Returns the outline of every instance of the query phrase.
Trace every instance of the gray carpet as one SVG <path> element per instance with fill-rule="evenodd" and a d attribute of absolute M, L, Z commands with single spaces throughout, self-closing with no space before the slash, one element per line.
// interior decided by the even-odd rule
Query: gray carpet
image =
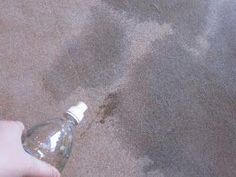
<path fill-rule="evenodd" d="M 15 120 L 21 120 L 27 127 L 44 120 L 58 116 L 69 107 L 80 100 L 85 101 L 90 108 L 86 115 L 86 119 L 80 124 L 76 133 L 73 154 L 62 175 L 64 177 L 236 177 L 236 171 L 236 2 L 232 0 L 108 0 L 91 0 L 87 1 L 77 0 L 60 0 L 52 1 L 36 0 L 0 0 L 0 111 L 2 119 Z"/>

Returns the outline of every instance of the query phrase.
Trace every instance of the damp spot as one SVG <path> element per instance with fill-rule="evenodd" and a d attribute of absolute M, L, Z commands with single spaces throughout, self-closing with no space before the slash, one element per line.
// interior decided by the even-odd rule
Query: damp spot
<path fill-rule="evenodd" d="M 115 93 L 109 93 L 106 97 L 103 103 L 99 108 L 98 114 L 97 114 L 100 119 L 99 123 L 103 124 L 105 123 L 107 118 L 114 115 L 114 111 L 116 110 L 118 105 L 120 101 L 119 98 L 119 94 L 121 93 L 117 92 L 113 92 Z"/>
<path fill-rule="evenodd" d="M 202 23 L 199 18 L 205 17 L 207 8 L 209 3 L 203 0 L 191 0 L 193 1 L 185 0 L 118 0 L 120 1 L 114 0 L 102 0 L 112 8 L 118 11 L 125 12 L 129 16 L 137 19 L 140 21 L 158 21 L 161 23 L 175 23 L 175 22 L 179 24 L 181 21 L 185 25 L 192 24 L 190 25 L 198 23 L 198 24 Z"/>
<path fill-rule="evenodd" d="M 129 16 L 137 18 L 142 21 L 149 19 L 157 19 L 162 12 L 162 8 L 161 10 L 159 6 L 158 0 L 123 0 L 119 1 L 113 0 L 102 0 L 104 1 L 110 6 L 116 10 L 126 11 Z"/>
<path fill-rule="evenodd" d="M 181 172 L 180 176 L 205 176 L 212 177 L 221 174 L 220 177 L 224 174 L 234 173 L 231 164 L 235 164 L 235 155 L 234 150 L 236 147 L 234 114 L 236 114 L 235 108 L 236 103 L 226 91 L 223 86 L 218 85 L 218 73 L 214 73 L 210 72 L 207 66 L 202 65 L 191 58 L 190 54 L 183 49 L 181 45 L 170 36 L 165 39 L 161 42 L 157 41 L 152 44 L 153 49 L 151 53 L 144 55 L 140 62 L 133 66 L 129 81 L 120 93 L 120 102 L 116 109 L 117 110 L 115 114 L 116 120 L 117 136 L 124 148 L 133 153 L 138 158 L 147 157 L 154 162 L 144 167 L 143 171 L 146 174 L 157 169 L 166 177 L 172 177 Z M 217 161 L 224 158 L 226 165 Z M 219 166 L 222 171 L 218 170 Z"/>
<path fill-rule="evenodd" d="M 199 51 L 194 48 L 199 45 L 192 39 L 200 34 L 204 34 L 205 29 L 206 31 L 206 26 L 210 26 L 207 24 L 209 14 L 214 13 L 212 14 L 218 13 L 217 10 L 211 7 L 215 2 L 211 1 L 197 0 L 144 0 L 123 0 L 119 1 L 115 0 L 103 0 L 107 5 L 130 18 L 135 19 L 139 22 L 147 22 L 154 21 L 160 24 L 172 24 L 173 32 L 180 43 L 184 46 L 186 46 L 186 50 L 192 49 L 195 55 Z"/>
<path fill-rule="evenodd" d="M 80 34 L 79 37 L 75 37 L 72 41 L 69 41 L 65 49 L 52 66 L 43 76 L 43 84 L 46 91 L 50 92 L 54 99 L 59 101 L 65 99 L 74 90 L 79 87 L 88 88 L 107 87 L 122 75 L 123 71 L 123 65 L 122 61 L 124 61 L 123 52 L 125 48 L 125 34 L 122 26 L 106 9 L 94 8 L 91 11 L 90 23 L 84 29 Z"/>

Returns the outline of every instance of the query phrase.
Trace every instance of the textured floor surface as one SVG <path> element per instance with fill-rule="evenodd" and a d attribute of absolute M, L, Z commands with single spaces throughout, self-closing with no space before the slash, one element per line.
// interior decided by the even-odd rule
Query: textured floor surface
<path fill-rule="evenodd" d="M 62 177 L 236 177 L 236 2 L 232 0 L 92 0 L 56 0 L 52 1 L 40 0 L 0 0 L 0 112 L 2 119 L 21 120 L 28 127 L 36 123 L 59 115 L 70 106 L 81 100 L 85 101 L 90 108 L 85 119 L 76 131 L 75 142 L 72 157 L 63 173 Z"/>

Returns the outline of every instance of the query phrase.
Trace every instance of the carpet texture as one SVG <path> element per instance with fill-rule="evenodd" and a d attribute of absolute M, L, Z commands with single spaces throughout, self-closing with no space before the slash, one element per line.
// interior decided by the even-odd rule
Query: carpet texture
<path fill-rule="evenodd" d="M 86 114 L 86 118 L 79 126 L 76 132 L 73 153 L 61 177 L 236 177 L 236 2 L 232 0 L 127 0 L 56 0 L 52 1 L 38 0 L 0 0 L 0 114 L 2 119 L 13 120 L 21 120 L 28 128 L 36 123 L 58 116 L 69 107 L 81 100 L 88 104 L 89 110 Z"/>

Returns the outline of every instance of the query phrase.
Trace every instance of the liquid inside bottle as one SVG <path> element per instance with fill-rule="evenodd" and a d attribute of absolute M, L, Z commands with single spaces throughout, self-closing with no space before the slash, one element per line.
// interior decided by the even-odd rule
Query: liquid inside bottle
<path fill-rule="evenodd" d="M 26 134 L 22 137 L 22 141 L 25 151 L 37 158 L 46 162 L 54 166 L 61 172 L 65 166 L 70 156 L 72 148 L 73 140 L 73 134 L 74 130 L 83 117 L 83 115 L 87 108 L 85 104 L 81 102 L 76 106 L 72 107 L 66 112 L 62 118 L 55 118 L 35 126 L 28 130 Z"/>

